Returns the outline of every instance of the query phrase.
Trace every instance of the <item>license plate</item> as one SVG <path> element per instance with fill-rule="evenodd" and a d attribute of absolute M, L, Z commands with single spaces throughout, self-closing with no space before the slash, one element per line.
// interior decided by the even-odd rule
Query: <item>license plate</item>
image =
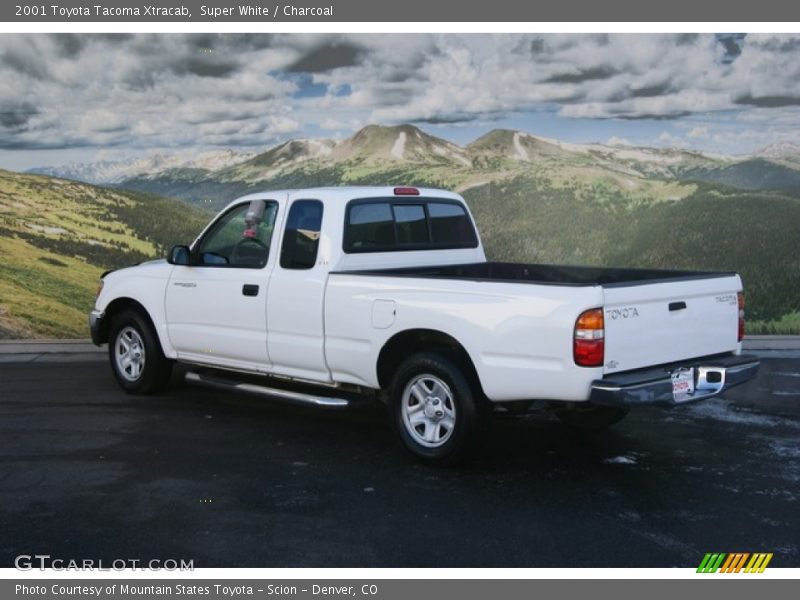
<path fill-rule="evenodd" d="M 675 402 L 682 402 L 690 399 L 693 394 L 695 389 L 694 378 L 694 368 L 682 368 L 672 373 L 671 376 L 673 392 L 673 398 Z"/>

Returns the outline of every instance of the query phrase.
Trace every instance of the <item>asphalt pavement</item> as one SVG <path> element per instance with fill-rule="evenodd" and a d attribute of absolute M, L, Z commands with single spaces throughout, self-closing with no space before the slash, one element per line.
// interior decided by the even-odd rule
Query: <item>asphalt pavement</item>
<path fill-rule="evenodd" d="M 10 567 L 18 554 L 46 554 L 65 559 L 193 559 L 196 567 L 517 567 L 588 566 L 639 567 L 696 566 L 706 552 L 774 552 L 772 567 L 800 565 L 800 352 L 764 352 L 760 379 L 728 393 L 726 397 L 676 409 L 640 408 L 612 429 L 597 435 L 574 434 L 545 413 L 495 421 L 476 461 L 456 469 L 434 469 L 415 463 L 396 443 L 382 407 L 369 405 L 338 412 L 282 405 L 258 398 L 187 386 L 176 371 L 169 392 L 157 397 L 127 396 L 117 387 L 101 355 L 77 352 L 13 361 L 0 359 L 0 566 Z"/>

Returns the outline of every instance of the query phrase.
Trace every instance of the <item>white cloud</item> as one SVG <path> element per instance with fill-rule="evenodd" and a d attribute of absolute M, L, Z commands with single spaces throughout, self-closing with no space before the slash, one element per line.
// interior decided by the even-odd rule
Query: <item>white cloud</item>
<path fill-rule="evenodd" d="M 664 146 L 673 147 L 685 147 L 687 144 L 686 140 L 678 136 L 676 136 L 666 131 L 662 131 L 658 137 L 658 141 L 660 145 Z"/>
<path fill-rule="evenodd" d="M 338 131 L 342 130 L 349 131 L 354 131 L 366 125 L 365 122 L 356 118 L 324 118 L 319 124 L 320 129 L 327 131 Z"/>
<path fill-rule="evenodd" d="M 397 34 L 121 35 L 5 35 L 0 36 L 0 147 L 15 148 L 90 146 L 144 148 L 211 145 L 265 145 L 308 130 L 347 131 L 368 122 L 426 121 L 430 123 L 486 122 L 499 116 L 546 109 L 570 119 L 675 120 L 697 115 L 703 122 L 687 132 L 687 140 L 665 140 L 661 143 L 712 142 L 722 133 L 706 124 L 724 113 L 731 122 L 763 124 L 766 138 L 770 127 L 796 128 L 800 120 L 800 35 L 748 35 L 741 43 L 741 53 L 734 58 L 713 35 L 674 34 Z"/>
<path fill-rule="evenodd" d="M 690 138 L 709 138 L 709 131 L 707 126 L 696 126 L 690 130 L 686 135 Z"/>
<path fill-rule="evenodd" d="M 627 139 L 615 136 L 612 136 L 607 140 L 606 144 L 610 146 L 634 146 L 635 144 L 631 141 Z"/>

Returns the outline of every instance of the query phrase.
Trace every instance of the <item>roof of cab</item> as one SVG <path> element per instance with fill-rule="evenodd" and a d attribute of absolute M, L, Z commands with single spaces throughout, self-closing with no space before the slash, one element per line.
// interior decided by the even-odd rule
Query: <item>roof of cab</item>
<path fill-rule="evenodd" d="M 233 204 L 245 201 L 263 199 L 268 199 L 272 196 L 285 195 L 296 198 L 300 196 L 309 199 L 344 201 L 363 198 L 384 197 L 411 198 L 418 197 L 414 195 L 407 195 L 395 194 L 395 189 L 402 187 L 413 187 L 419 191 L 419 197 L 435 197 L 462 200 L 461 196 L 454 192 L 446 190 L 413 186 L 332 186 L 328 187 L 305 188 L 276 190 L 268 190 L 252 193 L 235 199 L 229 204 Z"/>

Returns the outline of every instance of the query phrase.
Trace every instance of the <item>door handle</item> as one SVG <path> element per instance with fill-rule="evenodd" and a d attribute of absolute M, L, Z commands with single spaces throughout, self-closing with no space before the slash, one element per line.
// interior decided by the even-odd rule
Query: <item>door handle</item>
<path fill-rule="evenodd" d="M 244 284 L 242 288 L 242 294 L 245 296 L 257 296 L 259 292 L 259 285 L 253 284 Z"/>
<path fill-rule="evenodd" d="M 682 310 L 687 308 L 686 302 L 682 301 L 678 301 L 680 302 L 671 302 L 669 305 L 669 311 L 675 311 Z"/>

